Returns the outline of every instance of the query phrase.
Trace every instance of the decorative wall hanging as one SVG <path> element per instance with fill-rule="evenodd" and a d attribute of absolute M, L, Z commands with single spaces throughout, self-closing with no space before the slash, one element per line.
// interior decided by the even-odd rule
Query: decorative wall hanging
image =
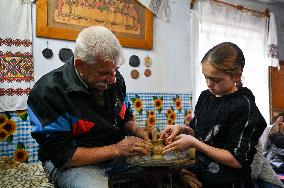
<path fill-rule="evenodd" d="M 59 59 L 63 62 L 65 63 L 74 56 L 73 51 L 71 49 L 67 48 L 62 48 L 61 50 L 60 48 L 59 55 Z"/>
<path fill-rule="evenodd" d="M 152 64 L 152 59 L 147 55 L 148 56 L 144 58 L 144 64 L 146 67 L 150 67 Z"/>
<path fill-rule="evenodd" d="M 138 79 L 139 75 L 139 71 L 135 69 L 134 68 L 131 72 L 131 77 L 134 79 Z"/>
<path fill-rule="evenodd" d="M 168 18 L 170 14 L 170 5 L 169 7 L 170 0 L 137 0 L 146 7 L 152 12 L 160 19 L 164 21 L 168 21 Z"/>
<path fill-rule="evenodd" d="M 129 60 L 129 65 L 133 67 L 138 67 L 140 64 L 140 60 L 138 56 L 136 55 L 132 55 Z"/>
<path fill-rule="evenodd" d="M 73 2 L 60 0 L 55 1 L 47 0 L 36 0 L 36 35 L 39 37 L 44 37 L 68 40 L 75 40 L 79 32 L 84 28 L 89 26 L 98 25 L 104 26 L 113 31 L 120 41 L 121 45 L 125 47 L 135 48 L 152 49 L 153 43 L 153 13 L 136 1 L 128 1 L 130 2 L 123 1 L 111 0 L 107 2 L 101 0 L 97 1 L 89 0 L 79 1 L 75 4 L 69 2 Z"/>
<path fill-rule="evenodd" d="M 0 28 L 0 76 L 0 112 L 22 110 L 27 108 L 27 97 L 32 86 L 34 77 L 32 43 L 31 1 L 4 1 L 2 0 L 0 8 L 1 15 Z"/>
<path fill-rule="evenodd" d="M 280 69 L 279 58 L 279 52 L 278 39 L 277 30 L 277 26 L 274 13 L 270 13 L 269 22 L 269 26 L 268 43 L 268 55 L 267 53 L 268 59 L 268 65 L 271 66 L 276 67 L 279 69 Z"/>
<path fill-rule="evenodd" d="M 146 77 L 152 76 L 151 75 L 152 73 L 150 69 L 145 69 L 144 74 Z"/>
<path fill-rule="evenodd" d="M 48 40 L 47 43 L 47 47 L 42 51 L 42 55 L 47 59 L 51 58 L 53 55 L 53 51 L 52 50 L 48 48 Z"/>

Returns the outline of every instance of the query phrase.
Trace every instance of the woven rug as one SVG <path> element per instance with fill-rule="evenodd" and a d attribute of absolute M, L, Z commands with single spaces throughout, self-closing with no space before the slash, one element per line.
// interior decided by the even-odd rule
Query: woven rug
<path fill-rule="evenodd" d="M 10 1 L 4 0 L 0 0 L 0 10 L 1 14 L 0 25 L 0 86 L 0 112 L 9 111 L 23 110 L 27 108 L 27 104 L 26 103 L 28 94 L 30 90 L 33 80 L 33 75 L 34 71 L 33 66 L 32 41 L 32 33 L 31 10 L 31 0 L 16 0 Z"/>
<path fill-rule="evenodd" d="M 7 159 L 9 158 L 2 157 L 0 160 L 0 187 L 7 188 L 17 187 L 18 188 L 54 188 L 54 186 L 48 182 L 48 180 L 44 171 L 42 167 L 41 163 L 31 164 L 22 163 L 12 160 Z"/>

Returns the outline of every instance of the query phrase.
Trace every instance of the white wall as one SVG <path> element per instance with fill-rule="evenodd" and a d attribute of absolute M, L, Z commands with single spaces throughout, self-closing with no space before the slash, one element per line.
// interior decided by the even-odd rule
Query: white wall
<path fill-rule="evenodd" d="M 171 2 L 171 14 L 168 22 L 166 23 L 154 17 L 154 33 L 153 50 L 147 50 L 124 48 L 125 64 L 121 66 L 120 70 L 125 79 L 128 91 L 137 92 L 141 91 L 158 92 L 190 92 L 192 89 L 190 80 L 190 69 L 189 54 L 190 50 L 189 41 L 189 6 L 187 0 L 180 0 Z M 66 47 L 74 50 L 74 42 L 62 40 L 57 40 L 46 38 L 40 38 L 35 36 L 36 5 L 34 3 L 32 8 L 33 12 L 33 29 L 34 33 L 33 38 L 33 46 L 35 73 L 35 80 L 37 80 L 44 74 L 64 64 L 58 59 L 58 53 L 60 49 Z M 140 73 L 140 77 L 135 80 L 131 78 L 130 71 L 134 68 L 129 65 L 129 58 L 131 55 L 135 55 L 139 56 L 141 63 L 138 69 Z M 152 76 L 148 77 L 143 76 L 145 68 L 143 61 L 148 54 L 154 62 L 150 68 L 152 72 Z M 46 41 L 48 41 L 48 47 L 53 50 L 54 56 L 50 59 L 45 59 L 42 55 L 42 50 L 47 47 Z"/>
<path fill-rule="evenodd" d="M 154 17 L 153 50 L 147 50 L 124 48 L 125 64 L 121 66 L 120 70 L 124 77 L 126 82 L 128 92 L 137 92 L 141 91 L 156 92 L 194 92 L 195 71 L 192 68 L 190 60 L 190 46 L 189 23 L 189 0 L 171 0 L 171 14 L 168 22 L 166 23 Z M 33 47 L 35 70 L 35 80 L 37 80 L 44 74 L 64 64 L 59 60 L 58 55 L 59 50 L 65 47 L 73 49 L 74 42 L 35 37 L 35 5 L 33 5 L 33 26 L 34 28 Z M 246 7 L 258 10 L 263 11 L 268 7 L 271 12 L 275 12 L 278 25 L 283 27 L 283 28 L 279 28 L 279 35 L 283 36 L 282 38 L 279 38 L 280 53 L 280 58 L 284 60 L 284 23 L 283 16 L 284 18 L 284 10 L 251 1 L 245 0 L 227 0 L 234 4 L 241 4 Z M 139 55 L 142 64 L 138 67 L 141 76 L 136 81 L 130 77 L 130 72 L 133 68 L 129 65 L 128 60 L 131 55 Z M 148 54 L 151 57 L 153 61 L 151 68 L 152 76 L 147 78 L 143 74 L 146 67 L 144 66 L 143 61 Z M 46 48 L 46 41 L 49 40 L 49 47 L 54 51 L 54 57 L 48 60 L 43 57 L 41 53 L 44 48 Z"/>

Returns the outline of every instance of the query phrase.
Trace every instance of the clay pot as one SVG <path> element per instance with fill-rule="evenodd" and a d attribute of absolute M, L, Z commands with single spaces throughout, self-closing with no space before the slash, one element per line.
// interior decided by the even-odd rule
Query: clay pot
<path fill-rule="evenodd" d="M 153 160 L 160 160 L 164 159 L 162 151 L 163 151 L 163 140 L 153 140 L 151 141 L 152 145 L 151 158 Z"/>

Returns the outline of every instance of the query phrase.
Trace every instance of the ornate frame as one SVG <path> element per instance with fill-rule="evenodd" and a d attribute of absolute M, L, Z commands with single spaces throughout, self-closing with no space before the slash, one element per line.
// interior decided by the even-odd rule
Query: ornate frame
<path fill-rule="evenodd" d="M 75 40 L 79 32 L 84 28 L 90 25 L 102 25 L 112 30 L 119 40 L 122 46 L 132 48 L 152 49 L 153 45 L 153 14 L 136 0 L 129 0 L 118 3 L 129 7 L 132 6 L 136 17 L 131 17 L 130 13 L 125 9 L 118 9 L 120 13 L 115 10 L 111 11 L 109 7 L 114 8 L 110 6 L 116 2 L 113 2 L 106 4 L 97 4 L 99 1 L 94 4 L 86 6 L 87 5 L 79 5 L 78 7 L 78 2 L 87 2 L 91 3 L 95 1 L 76 1 L 76 4 L 72 4 L 72 0 L 68 1 L 58 0 L 36 0 L 36 36 L 50 38 L 66 40 Z M 85 25 L 80 23 L 85 21 Z M 72 21 L 79 24 L 73 24 Z M 116 23 L 124 23 L 120 25 Z M 125 10 L 124 13 L 120 10 Z M 58 7 L 60 7 L 60 14 Z M 89 11 L 89 14 L 85 13 Z M 115 28 L 117 29 L 112 29 L 111 27 Z M 92 13 L 96 12 L 96 14 Z"/>

